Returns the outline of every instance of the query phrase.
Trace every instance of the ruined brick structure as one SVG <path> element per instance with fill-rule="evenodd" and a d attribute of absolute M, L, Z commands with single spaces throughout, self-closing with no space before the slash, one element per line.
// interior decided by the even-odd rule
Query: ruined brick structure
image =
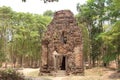
<path fill-rule="evenodd" d="M 53 73 L 56 73 L 60 71 L 58 70 L 64 70 L 67 75 L 74 74 L 80 74 L 84 72 L 83 65 L 83 52 L 82 36 L 81 31 L 76 21 L 72 12 L 68 10 L 60 10 L 62 11 L 57 11 L 54 15 L 53 19 L 49 25 L 48 26 L 47 30 L 44 35 L 42 41 L 42 51 L 41 60 L 40 75 L 49 74 L 53 75 Z"/>

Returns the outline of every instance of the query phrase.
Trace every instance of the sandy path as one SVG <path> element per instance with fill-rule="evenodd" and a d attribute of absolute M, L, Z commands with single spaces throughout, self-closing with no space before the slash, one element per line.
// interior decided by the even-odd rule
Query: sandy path
<path fill-rule="evenodd" d="M 114 78 L 114 77 L 113 73 L 114 75 L 115 71 L 109 70 L 103 71 L 105 70 L 100 70 L 98 75 L 97 73 L 99 72 L 96 73 L 95 71 L 97 70 L 93 71 L 95 70 L 87 70 L 86 73 L 88 73 L 84 76 L 72 76 L 58 77 L 48 77 L 50 76 L 46 77 L 47 76 L 42 77 L 38 77 L 34 78 L 30 76 L 27 78 L 31 78 L 31 80 L 120 80 L 120 78 Z M 19 70 L 19 72 L 22 72 L 26 77 L 29 73 L 33 73 L 34 74 L 33 72 L 39 72 L 39 68 L 35 69 L 27 68 L 23 68 L 23 70 Z M 111 74 L 113 77 L 113 78 L 110 78 Z"/>
<path fill-rule="evenodd" d="M 28 76 L 28 74 L 34 72 L 38 72 L 39 70 L 39 68 L 35 69 L 31 68 L 24 68 L 21 70 L 17 70 L 22 73 L 26 76 Z"/>

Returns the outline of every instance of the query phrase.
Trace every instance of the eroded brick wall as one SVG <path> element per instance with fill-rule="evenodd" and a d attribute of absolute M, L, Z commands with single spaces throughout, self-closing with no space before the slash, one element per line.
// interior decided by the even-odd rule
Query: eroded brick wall
<path fill-rule="evenodd" d="M 83 50 L 82 41 L 82 34 L 80 28 L 79 28 L 72 12 L 68 10 L 62 10 L 60 11 L 59 11 L 55 13 L 52 21 L 48 26 L 48 28 L 44 35 L 42 42 L 42 48 L 41 65 L 41 73 L 48 72 L 55 71 L 59 69 L 59 66 L 56 67 L 58 68 L 55 68 L 55 64 L 54 63 L 56 62 L 58 66 L 59 65 L 61 65 L 62 57 L 63 56 L 67 57 L 66 58 L 66 70 L 65 68 L 66 73 L 71 74 L 82 73 L 83 71 L 83 52 L 82 48 Z M 59 55 L 56 59 L 53 59 L 53 52 L 56 51 L 57 53 L 57 55 Z M 55 61 L 53 60 L 57 60 Z"/>

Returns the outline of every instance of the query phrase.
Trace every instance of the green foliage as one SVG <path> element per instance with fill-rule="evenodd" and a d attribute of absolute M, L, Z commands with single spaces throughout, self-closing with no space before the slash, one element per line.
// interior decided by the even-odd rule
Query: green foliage
<path fill-rule="evenodd" d="M 103 23 L 105 20 L 104 21 L 105 7 L 105 0 L 97 1 L 99 0 L 88 0 L 86 4 L 80 5 L 78 3 L 77 8 L 77 9 L 79 12 L 78 16 L 77 14 L 77 21 L 78 19 L 79 23 L 82 23 L 87 27 L 89 35 L 90 41 L 90 45 L 89 43 L 90 47 L 91 50 L 90 51 L 89 57 L 90 56 L 93 62 L 94 65 L 95 63 L 95 61 L 100 59 L 100 55 L 102 54 L 102 49 L 101 51 L 102 43 L 103 43 L 102 40 L 97 40 L 96 38 L 99 34 L 103 32 Z"/>
<path fill-rule="evenodd" d="M 54 12 L 50 10 L 48 10 L 44 12 L 43 15 L 44 16 L 54 17 L 53 16 L 53 14 Z"/>
<path fill-rule="evenodd" d="M 115 60 L 117 56 L 116 52 L 114 52 L 115 47 L 113 45 L 109 44 L 108 43 L 107 47 L 108 45 L 106 53 L 103 57 L 102 56 L 103 62 L 108 63 L 111 61 Z"/>
<path fill-rule="evenodd" d="M 41 0 L 45 2 L 43 3 L 52 2 L 56 2 L 54 1 L 58 2 L 60 0 Z M 28 0 L 22 0 L 22 2 L 26 2 Z"/>
<path fill-rule="evenodd" d="M 80 24 L 79 24 L 82 34 L 83 45 L 83 49 L 84 57 L 85 61 L 89 61 L 86 59 L 89 57 L 90 53 L 90 41 L 88 31 L 86 27 L 84 25 Z"/>
<path fill-rule="evenodd" d="M 87 0 L 87 3 L 83 4 L 84 5 L 77 4 L 77 9 L 79 13 L 78 12 L 77 19 L 79 23 L 81 23 L 86 26 L 88 30 L 89 36 L 91 42 L 90 43 L 91 51 L 90 56 L 91 54 L 91 59 L 93 62 L 94 65 L 95 61 L 102 60 L 103 60 L 103 62 L 109 63 L 109 62 L 118 58 L 119 60 L 120 48 L 120 25 L 120 17 L 119 12 L 120 8 L 120 4 L 119 0 Z M 106 26 L 106 27 L 104 26 L 105 24 Z"/>
<path fill-rule="evenodd" d="M 4 62 L 6 60 L 6 56 L 1 50 L 0 52 L 0 62 Z"/>
<path fill-rule="evenodd" d="M 21 74 L 18 72 L 12 69 L 7 69 L 5 70 L 0 70 L 0 79 L 3 80 L 25 80 L 24 76 L 22 75 L 24 74 Z"/>
<path fill-rule="evenodd" d="M 103 60 L 106 62 L 113 61 L 111 60 L 116 60 L 117 58 L 120 54 L 119 47 L 120 49 L 120 37 L 119 39 L 120 35 L 120 28 L 119 24 L 120 26 L 120 21 L 118 21 L 111 27 L 113 28 L 109 29 L 110 30 L 99 35 L 99 40 L 101 38 L 104 42 L 104 43 L 107 47 L 106 46 L 107 50 L 106 48 L 106 53 L 103 57 Z"/>
<path fill-rule="evenodd" d="M 41 51 L 41 41 L 43 34 L 46 30 L 47 29 L 46 27 L 49 23 L 51 20 L 51 18 L 47 16 L 44 16 L 36 14 L 24 13 L 20 12 L 16 12 L 12 11 L 12 9 L 8 7 L 6 7 L 2 6 L 4 7 L 0 7 L 0 38 L 0 55 L 0 60 L 2 60 L 8 58 L 10 62 L 11 60 L 13 63 L 16 59 L 17 58 L 22 62 L 19 64 L 23 63 L 23 58 L 27 58 L 31 60 L 34 59 L 34 61 L 38 61 L 40 58 L 41 57 L 37 55 L 40 55 Z M 5 56 L 7 58 L 4 58 L 4 54 Z"/>

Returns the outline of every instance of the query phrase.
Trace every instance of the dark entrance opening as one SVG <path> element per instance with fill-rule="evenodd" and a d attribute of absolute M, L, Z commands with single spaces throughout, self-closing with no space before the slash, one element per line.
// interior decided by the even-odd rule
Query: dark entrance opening
<path fill-rule="evenodd" d="M 65 70 L 66 68 L 65 69 L 66 63 L 66 57 L 64 55 L 62 59 L 61 70 Z"/>

